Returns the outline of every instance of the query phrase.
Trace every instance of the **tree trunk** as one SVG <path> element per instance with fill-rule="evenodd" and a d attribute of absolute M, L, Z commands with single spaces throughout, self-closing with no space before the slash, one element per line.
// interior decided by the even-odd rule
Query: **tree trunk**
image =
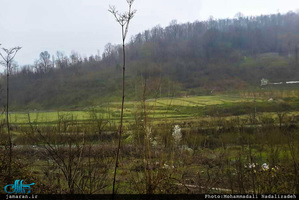
<path fill-rule="evenodd" d="M 9 180 L 11 180 L 11 171 L 12 155 L 12 141 L 10 132 L 9 115 L 9 74 L 10 62 L 8 62 L 6 63 L 7 67 L 7 89 L 6 87 L 7 91 L 6 104 L 6 120 L 8 135 L 9 151 L 9 157 L 8 174 Z"/>

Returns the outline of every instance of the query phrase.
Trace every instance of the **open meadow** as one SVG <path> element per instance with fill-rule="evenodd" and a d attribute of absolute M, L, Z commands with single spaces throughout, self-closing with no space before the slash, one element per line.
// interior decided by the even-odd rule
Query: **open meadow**
<path fill-rule="evenodd" d="M 117 193 L 135 194 L 220 193 L 299 193 L 299 176 L 298 172 L 299 148 L 298 122 L 299 118 L 299 100 L 295 97 L 296 91 L 285 91 L 285 96 L 279 96 L 272 92 L 270 97 L 264 91 L 246 94 L 230 95 L 196 96 L 173 98 L 149 99 L 145 101 L 133 101 L 125 103 L 124 122 L 124 127 L 118 173 L 120 177 L 117 183 Z M 62 194 L 69 193 L 102 194 L 111 192 L 117 143 L 120 112 L 120 103 L 110 102 L 97 106 L 75 111 L 56 111 L 14 112 L 9 114 L 10 118 L 14 160 L 12 169 L 17 178 L 26 177 L 27 182 L 36 182 L 35 193 L 54 193 Z M 3 122 L 1 128 L 1 145 L 4 147 L 7 136 Z M 6 149 L 2 148 L 0 153 L 4 153 L 1 162 L 5 164 L 6 160 Z"/>
<path fill-rule="evenodd" d="M 297 93 L 293 90 L 289 91 L 286 91 L 283 96 L 278 96 L 278 91 L 274 94 L 263 93 L 256 97 L 254 96 L 260 93 L 248 93 L 252 96 L 232 95 L 195 96 L 150 99 L 146 100 L 146 107 L 147 117 L 151 119 L 153 123 L 158 123 L 163 119 L 171 121 L 180 121 L 184 120 L 186 122 L 201 118 L 208 118 L 216 115 L 222 117 L 227 118 L 234 116 L 244 117 L 253 113 L 270 115 L 274 118 L 276 118 L 276 112 L 284 111 L 289 115 L 295 115 L 299 110 L 299 102 L 296 97 Z M 17 125 L 26 125 L 30 121 L 36 124 L 56 124 L 62 116 L 75 120 L 81 123 L 88 122 L 93 119 L 93 115 L 96 114 L 99 119 L 108 120 L 117 124 L 119 122 L 121 105 L 121 102 L 111 102 L 109 103 L 103 103 L 98 106 L 87 107 L 81 110 L 71 110 L 67 111 L 63 110 L 51 111 L 36 111 L 38 110 L 23 112 L 13 112 L 9 114 L 10 123 Z M 135 115 L 141 108 L 144 102 L 140 101 L 129 101 L 125 103 L 124 118 L 125 123 L 130 123 L 135 120 Z M 5 119 L 5 115 L 1 115 L 2 119 Z"/>

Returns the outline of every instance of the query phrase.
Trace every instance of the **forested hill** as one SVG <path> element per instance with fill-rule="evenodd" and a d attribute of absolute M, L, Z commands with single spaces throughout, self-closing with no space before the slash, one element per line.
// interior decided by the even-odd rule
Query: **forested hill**
<path fill-rule="evenodd" d="M 263 77 L 272 81 L 299 80 L 298 50 L 299 46 L 299 14 L 290 12 L 286 14 L 279 14 L 254 17 L 246 17 L 240 16 L 234 19 L 209 20 L 207 21 L 179 24 L 173 21 L 165 28 L 158 26 L 132 37 L 127 43 L 127 91 L 126 98 L 131 100 L 138 99 L 142 94 L 142 86 L 146 81 L 148 96 L 171 96 L 185 94 L 199 95 L 209 93 L 213 91 L 217 92 L 258 87 Z M 24 108 L 70 108 L 83 107 L 107 100 L 120 100 L 121 78 L 121 47 L 117 45 L 112 45 L 108 43 L 103 54 L 82 59 L 79 54 L 74 52 L 68 57 L 60 52 L 52 56 L 46 52 L 42 52 L 36 62 L 31 66 L 26 66 L 12 72 L 11 81 L 11 103 L 17 109 Z M 2 87 L 5 88 L 5 77 L 2 76 Z M 21 51 L 26 51 L 25 46 Z"/>

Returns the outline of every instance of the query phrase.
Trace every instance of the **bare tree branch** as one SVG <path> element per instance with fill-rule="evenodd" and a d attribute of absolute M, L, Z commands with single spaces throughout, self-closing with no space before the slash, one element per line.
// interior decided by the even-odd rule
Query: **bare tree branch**
<path fill-rule="evenodd" d="M 136 12 L 136 10 L 132 10 L 132 5 L 134 1 L 135 0 L 126 0 L 128 4 L 129 8 L 128 7 L 128 12 L 120 13 L 117 11 L 115 6 L 110 6 L 108 11 L 113 15 L 121 27 L 122 35 L 122 56 L 123 60 L 122 77 L 123 77 L 122 82 L 122 99 L 121 114 L 120 118 L 119 135 L 117 152 L 116 157 L 115 168 L 114 173 L 113 184 L 112 199 L 114 199 L 114 196 L 116 192 L 115 190 L 116 174 L 118 166 L 119 155 L 121 143 L 121 137 L 123 129 L 123 112 L 124 108 L 125 90 L 125 74 L 126 62 L 125 45 L 125 41 L 128 31 L 130 22 Z"/>
<path fill-rule="evenodd" d="M 10 49 L 2 48 L 2 50 L 7 54 L 5 55 L 4 55 L 0 53 L 1 58 L 2 56 L 3 62 L 0 63 L 6 66 L 6 72 L 7 80 L 6 78 L 7 83 L 6 87 L 7 91 L 6 102 L 6 121 L 8 136 L 9 154 L 9 155 L 8 176 L 10 180 L 12 178 L 11 173 L 12 154 L 12 148 L 13 148 L 11 135 L 10 133 L 9 116 L 8 118 L 9 110 L 9 76 L 11 69 L 11 63 L 19 50 L 22 48 L 20 47 L 15 47 Z"/>
<path fill-rule="evenodd" d="M 134 1 L 135 0 L 127 0 L 128 6 L 129 6 L 128 11 L 129 12 L 120 13 L 117 11 L 115 6 L 111 6 L 110 4 L 108 11 L 113 14 L 116 20 L 120 25 L 122 28 L 122 40 L 125 41 L 128 32 L 130 20 L 132 19 L 137 11 L 136 10 L 132 10 L 132 5 Z"/>

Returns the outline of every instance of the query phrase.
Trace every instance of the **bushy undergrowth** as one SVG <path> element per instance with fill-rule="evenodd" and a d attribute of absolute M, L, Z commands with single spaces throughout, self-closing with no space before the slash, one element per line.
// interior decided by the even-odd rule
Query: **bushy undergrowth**
<path fill-rule="evenodd" d="M 260 115 L 250 116 L 246 119 L 237 117 L 224 118 L 224 117 L 209 116 L 208 121 L 204 119 L 176 124 L 167 120 L 161 120 L 158 124 L 151 118 L 146 118 L 141 108 L 135 112 L 135 120 L 128 125 L 124 131 L 119 168 L 119 177 L 117 183 L 117 193 L 157 194 L 192 193 L 298 193 L 299 136 L 297 123 L 294 117 L 289 116 L 273 119 L 271 115 Z M 36 193 L 68 193 L 72 194 L 81 193 L 90 194 L 111 192 L 114 159 L 116 151 L 117 127 L 94 110 L 89 110 L 89 114 L 92 119 L 87 123 L 79 123 L 75 118 L 68 116 L 60 116 L 58 123 L 43 126 L 28 119 L 30 123 L 26 126 L 12 126 L 13 139 L 14 143 L 12 171 L 14 177 L 7 177 L 7 155 L 5 149 L 1 149 L 1 159 L 0 163 L 1 175 L 0 180 L 2 185 L 7 185 L 9 180 L 23 179 L 27 182 L 36 182 L 32 190 Z M 1 129 L 1 138 L 5 141 L 5 128 Z M 281 111 L 276 113 L 277 115 L 285 113 Z"/>

